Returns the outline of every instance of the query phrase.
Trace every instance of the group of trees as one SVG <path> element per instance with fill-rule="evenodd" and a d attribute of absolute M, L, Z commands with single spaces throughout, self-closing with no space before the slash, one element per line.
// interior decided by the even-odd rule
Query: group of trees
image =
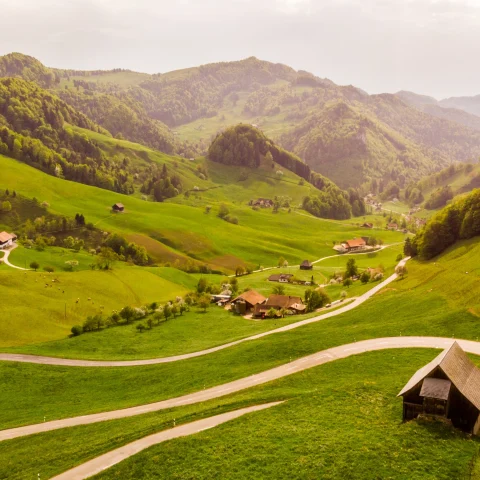
<path fill-rule="evenodd" d="M 141 187 L 141 192 L 148 195 L 152 195 L 156 201 L 161 202 L 169 198 L 175 197 L 181 193 L 182 189 L 182 184 L 179 176 L 175 174 L 171 175 L 169 173 L 165 163 L 161 169 L 157 166 L 151 168 L 146 179 Z"/>
<path fill-rule="evenodd" d="M 306 197 L 303 203 L 303 208 L 314 215 L 325 218 L 346 219 L 353 215 L 365 215 L 365 203 L 357 191 L 352 189 L 347 192 L 343 191 L 328 179 L 310 169 L 310 167 L 293 154 L 277 146 L 259 130 L 249 125 L 241 124 L 230 128 L 220 134 L 213 140 L 208 153 L 210 159 L 216 162 L 231 165 L 235 165 L 252 168 L 258 168 L 263 161 L 275 168 L 275 163 L 279 164 L 313 185 L 319 190 L 318 195 L 313 197 Z"/>
<path fill-rule="evenodd" d="M 119 234 L 113 233 L 106 238 L 103 243 L 103 248 L 111 249 L 114 253 L 118 255 L 118 259 L 132 262 L 138 265 L 144 266 L 152 263 L 152 259 L 149 256 L 145 247 L 137 245 L 133 242 L 129 242 Z"/>
<path fill-rule="evenodd" d="M 455 201 L 434 215 L 428 222 L 423 229 L 418 232 L 411 244 L 411 255 L 418 255 L 422 258 L 429 259 L 439 254 L 458 240 L 471 238 L 480 234 L 480 190 L 475 190 L 468 195 Z"/>
<path fill-rule="evenodd" d="M 184 312 L 188 312 L 193 304 L 190 296 L 184 299 L 178 297 L 175 299 L 161 306 L 158 302 L 153 302 L 141 308 L 135 308 L 128 305 L 118 312 L 114 311 L 111 316 L 105 316 L 101 313 L 90 316 L 88 316 L 82 325 L 76 325 L 71 328 L 72 337 L 78 336 L 83 333 L 96 331 L 115 326 L 125 326 L 130 325 L 137 321 L 144 320 L 136 325 L 136 329 L 141 333 L 146 330 L 159 325 L 163 322 L 168 321 L 171 317 L 176 318 L 177 315 L 183 315 Z"/>
<path fill-rule="evenodd" d="M 444 206 L 454 197 L 454 193 L 451 186 L 447 185 L 437 189 L 433 192 L 425 203 L 425 208 L 433 210 Z"/>

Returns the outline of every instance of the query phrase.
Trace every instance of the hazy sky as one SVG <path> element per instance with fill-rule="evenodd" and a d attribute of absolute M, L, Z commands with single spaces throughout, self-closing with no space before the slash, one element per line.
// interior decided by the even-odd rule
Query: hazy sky
<path fill-rule="evenodd" d="M 63 0 L 0 0 L 0 54 L 17 51 L 35 56 L 48 66 L 84 69 L 108 69 L 118 67 L 154 73 L 217 61 L 236 60 L 252 56 L 310 71 L 321 77 L 327 77 L 340 84 L 352 84 L 373 93 L 388 92 L 406 89 L 438 97 L 480 94 L 480 0 Z"/>

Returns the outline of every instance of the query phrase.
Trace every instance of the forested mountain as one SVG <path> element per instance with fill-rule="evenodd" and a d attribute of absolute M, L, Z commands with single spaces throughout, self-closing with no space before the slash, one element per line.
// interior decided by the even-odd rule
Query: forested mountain
<path fill-rule="evenodd" d="M 261 61 L 253 57 L 241 61 L 216 63 L 162 74 L 149 75 L 123 70 L 87 72 L 83 71 L 48 69 L 31 57 L 12 54 L 0 59 L 0 75 L 22 76 L 55 90 L 57 96 L 117 137 L 139 142 L 168 153 L 175 152 L 187 157 L 205 153 L 215 135 L 232 125 L 243 123 L 254 124 L 285 148 L 293 152 L 317 171 L 327 176 L 343 187 L 367 185 L 374 180 L 382 180 L 383 185 L 393 180 L 401 188 L 456 161 L 472 161 L 480 157 L 480 118 L 457 108 L 443 108 L 446 104 L 429 97 L 403 92 L 393 95 L 372 95 L 352 86 L 339 86 L 327 79 L 321 79 L 307 72 L 294 70 L 288 66 Z"/>
<path fill-rule="evenodd" d="M 406 91 L 401 91 L 395 94 L 395 95 L 407 104 L 414 106 L 425 113 L 429 115 L 461 124 L 476 130 L 480 130 L 480 116 L 480 97 L 478 100 L 478 108 L 475 108 L 475 97 L 454 98 L 443 100 L 439 102 L 435 98 Z"/>
<path fill-rule="evenodd" d="M 264 162 L 267 167 L 271 167 L 274 174 L 281 177 L 284 173 L 276 168 L 276 164 L 286 168 L 313 185 L 318 189 L 317 195 L 307 196 L 303 201 L 303 208 L 316 216 L 327 218 L 344 219 L 349 218 L 352 214 L 357 216 L 365 214 L 365 204 L 356 191 L 352 189 L 348 192 L 343 191 L 327 178 L 315 172 L 306 164 L 293 154 L 277 146 L 259 130 L 249 125 L 242 124 L 230 128 L 218 135 L 211 144 L 208 155 L 211 160 L 220 163 L 242 167 L 257 168 Z"/>
<path fill-rule="evenodd" d="M 51 88 L 58 84 L 61 77 L 52 70 L 46 67 L 35 58 L 18 53 L 12 53 L 4 56 L 0 56 L 0 77 L 17 77 L 22 78 L 28 81 L 32 81 L 45 88 Z"/>

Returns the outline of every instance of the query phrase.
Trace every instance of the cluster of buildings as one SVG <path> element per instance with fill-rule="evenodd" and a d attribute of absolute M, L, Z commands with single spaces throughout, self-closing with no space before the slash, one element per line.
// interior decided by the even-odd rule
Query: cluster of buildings
<path fill-rule="evenodd" d="M 274 204 L 273 200 L 265 198 L 259 198 L 255 200 L 251 200 L 249 203 L 250 206 L 261 208 L 271 208 L 275 205 Z"/>
<path fill-rule="evenodd" d="M 14 233 L 10 233 L 3 231 L 1 232 L 0 233 L 0 250 L 8 248 L 12 246 L 17 239 L 17 237 Z"/>
<path fill-rule="evenodd" d="M 254 290 L 248 290 L 231 301 L 231 308 L 237 313 L 241 315 L 251 314 L 255 318 L 265 318 L 272 309 L 276 311 L 278 317 L 282 316 L 282 312 L 287 312 L 291 314 L 305 313 L 306 309 L 301 297 L 293 296 L 272 294 L 267 298 Z"/>
<path fill-rule="evenodd" d="M 373 210 L 377 211 L 381 211 L 382 209 L 382 203 L 377 202 L 374 197 L 374 195 L 370 193 L 365 198 L 364 196 L 364 200 L 365 204 L 371 206 Z"/>

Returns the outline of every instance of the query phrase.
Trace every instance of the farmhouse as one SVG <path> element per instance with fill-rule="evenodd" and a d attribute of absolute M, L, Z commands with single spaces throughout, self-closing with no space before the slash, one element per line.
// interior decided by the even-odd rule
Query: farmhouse
<path fill-rule="evenodd" d="M 373 224 L 369 222 L 365 222 L 362 226 L 362 227 L 371 229 L 372 227 L 373 229 Z"/>
<path fill-rule="evenodd" d="M 112 210 L 118 212 L 123 212 L 124 210 L 124 205 L 121 203 L 116 203 L 112 206 Z"/>
<path fill-rule="evenodd" d="M 267 313 L 272 309 L 279 311 L 283 309 L 287 310 L 293 313 L 302 313 L 307 309 L 300 297 L 293 296 L 281 295 L 272 294 L 263 304 L 258 304 L 254 309 L 253 315 L 256 317 L 260 317 L 264 318 Z"/>
<path fill-rule="evenodd" d="M 387 229 L 395 231 L 398 230 L 398 224 L 396 223 L 388 223 L 387 228 Z"/>
<path fill-rule="evenodd" d="M 312 270 L 313 268 L 313 264 L 307 260 L 304 260 L 300 266 L 300 269 L 303 270 Z"/>
<path fill-rule="evenodd" d="M 258 199 L 251 202 L 251 205 L 256 207 L 265 208 L 269 208 L 273 207 L 274 203 L 273 200 L 264 198 L 258 198 Z"/>
<path fill-rule="evenodd" d="M 268 280 L 269 281 L 273 282 L 288 283 L 289 281 L 293 276 L 293 274 L 274 274 L 269 277 Z"/>
<path fill-rule="evenodd" d="M 444 351 L 431 362 L 416 372 L 398 395 L 403 397 L 403 420 L 407 421 L 415 418 L 419 415 L 429 415 L 448 418 L 454 426 L 477 436 L 480 430 L 480 370 L 473 363 L 456 341 L 452 346 Z"/>
<path fill-rule="evenodd" d="M 12 246 L 15 241 L 17 240 L 17 236 L 16 235 L 12 233 L 8 233 L 4 231 L 0 233 L 0 249 L 8 248 L 8 247 Z"/>
<path fill-rule="evenodd" d="M 365 239 L 363 238 L 358 238 L 346 241 L 339 245 L 335 245 L 333 248 L 340 253 L 342 253 L 358 251 L 365 249 L 367 244 Z"/>
<path fill-rule="evenodd" d="M 266 299 L 264 296 L 254 290 L 250 290 L 243 293 L 237 297 L 231 302 L 234 309 L 236 313 L 243 314 L 249 313 L 253 310 L 256 305 L 260 305 L 265 303 Z"/>

